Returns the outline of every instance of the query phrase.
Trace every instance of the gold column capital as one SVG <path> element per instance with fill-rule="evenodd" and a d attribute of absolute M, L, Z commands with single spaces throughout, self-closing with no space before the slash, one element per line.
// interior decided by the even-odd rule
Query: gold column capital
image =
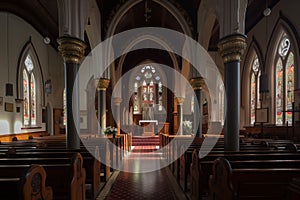
<path fill-rule="evenodd" d="M 81 40 L 77 38 L 65 36 L 58 38 L 57 43 L 58 41 L 59 45 L 58 49 L 60 52 L 63 58 L 65 63 L 69 63 L 80 64 L 84 55 L 85 48 L 88 46 Z"/>
<path fill-rule="evenodd" d="M 192 78 L 190 81 L 190 83 L 194 90 L 201 90 L 202 88 L 205 84 L 204 78 L 202 77 L 194 77 L 196 78 Z"/>
<path fill-rule="evenodd" d="M 219 52 L 223 59 L 225 64 L 230 62 L 239 61 L 240 61 L 245 49 L 246 49 L 247 45 L 246 40 L 247 37 L 245 35 L 239 34 L 235 34 L 224 37 L 220 40 L 218 46 Z"/>
<path fill-rule="evenodd" d="M 107 87 L 108 88 L 110 81 L 109 79 L 104 78 L 100 78 L 98 81 L 97 88 L 98 92 L 100 90 L 106 91 Z"/>
<path fill-rule="evenodd" d="M 178 104 L 182 105 L 184 102 L 185 98 L 183 97 L 177 97 L 177 100 Z"/>

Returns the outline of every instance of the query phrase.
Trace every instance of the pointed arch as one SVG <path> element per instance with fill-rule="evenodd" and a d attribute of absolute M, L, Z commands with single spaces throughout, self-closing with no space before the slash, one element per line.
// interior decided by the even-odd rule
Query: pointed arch
<path fill-rule="evenodd" d="M 40 126 L 42 122 L 41 120 L 42 112 L 42 107 L 44 104 L 44 83 L 40 63 L 37 54 L 33 45 L 30 39 L 25 45 L 20 54 L 18 62 L 17 81 L 17 98 L 23 99 L 23 105 L 22 114 L 23 126 Z"/>
<path fill-rule="evenodd" d="M 257 40 L 253 37 L 246 54 L 244 63 L 242 71 L 242 80 L 247 80 L 242 82 L 242 91 L 241 89 L 242 94 L 242 98 L 241 105 L 244 109 L 244 120 L 245 118 L 244 124 L 254 124 L 255 120 L 255 109 L 260 108 L 260 98 L 259 87 L 260 83 L 259 80 L 260 76 L 263 71 L 263 58 L 262 54 L 261 49 L 258 44 Z"/>
<path fill-rule="evenodd" d="M 271 38 L 268 44 L 268 48 L 266 63 L 266 70 L 270 75 L 270 96 L 271 100 L 269 106 L 273 109 L 269 109 L 270 118 L 271 122 L 277 125 L 285 125 L 287 122 L 290 126 L 292 123 L 292 113 L 286 111 L 291 110 L 291 103 L 290 103 L 293 98 L 294 92 L 294 88 L 299 88 L 299 81 L 298 77 L 293 75 L 298 74 L 299 70 L 299 57 L 294 55 L 299 55 L 299 39 L 298 33 L 294 30 L 296 30 L 289 20 L 281 14 L 272 32 Z M 293 73 L 289 73 L 289 69 L 293 71 Z"/>

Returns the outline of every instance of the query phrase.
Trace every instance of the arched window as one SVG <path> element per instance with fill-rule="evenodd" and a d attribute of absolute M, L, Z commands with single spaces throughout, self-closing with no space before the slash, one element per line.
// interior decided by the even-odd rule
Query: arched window
<path fill-rule="evenodd" d="M 37 92 L 36 85 L 36 81 L 34 73 L 34 69 L 35 67 L 31 58 L 30 54 L 28 54 L 25 60 L 24 64 L 25 66 L 23 70 L 23 90 L 24 104 L 23 109 L 24 107 L 23 114 L 23 124 L 26 126 L 36 126 L 37 124 L 37 95 L 36 97 Z"/>
<path fill-rule="evenodd" d="M 134 87 L 134 113 L 139 112 L 139 108 L 138 93 L 138 84 L 139 83 L 135 82 Z"/>
<path fill-rule="evenodd" d="M 278 47 L 277 54 L 275 61 L 276 72 L 275 77 L 275 92 L 276 98 L 275 103 L 276 125 L 282 125 L 287 123 L 292 126 L 292 102 L 294 102 L 294 67 L 295 63 L 294 58 L 294 54 L 291 48 L 291 43 L 289 38 L 285 32 L 282 36 Z"/>
<path fill-rule="evenodd" d="M 154 67 L 150 65 L 146 65 L 139 71 L 135 77 L 134 88 L 133 87 L 134 93 L 134 112 L 135 114 L 140 112 L 142 106 L 143 107 L 153 107 L 156 103 L 158 112 L 163 110 L 163 88 L 160 75 Z"/>
<path fill-rule="evenodd" d="M 163 100 L 162 95 L 163 89 L 162 88 L 162 84 L 160 81 L 158 84 L 158 88 L 159 102 L 159 106 L 158 110 L 161 111 L 162 111 L 163 107 L 162 104 Z"/>
<path fill-rule="evenodd" d="M 23 107 L 21 110 L 22 121 L 22 125 L 26 127 L 37 127 L 41 126 L 42 122 L 42 107 L 44 104 L 44 88 L 43 83 L 44 83 L 40 64 L 39 60 L 33 46 L 30 41 L 26 43 L 21 54 L 20 54 L 18 66 L 18 71 L 17 88 L 18 98 L 23 99 Z"/>
<path fill-rule="evenodd" d="M 259 109 L 261 104 L 260 100 L 259 85 L 260 84 L 259 80 L 261 73 L 261 71 L 258 57 L 256 54 L 251 67 L 251 71 L 250 75 L 251 77 L 250 92 L 251 90 L 250 97 L 250 101 L 251 119 L 250 123 L 253 124 L 255 123 L 255 111 L 258 107 Z"/>
<path fill-rule="evenodd" d="M 66 90 L 64 87 L 63 94 L 63 124 L 65 127 L 66 124 L 67 118 L 67 114 L 66 111 L 67 113 L 66 102 Z"/>
<path fill-rule="evenodd" d="M 224 89 L 224 85 L 222 84 L 220 84 L 219 89 L 219 98 L 218 96 L 219 100 L 219 120 L 221 123 L 221 125 L 224 125 L 224 120 L 225 116 L 224 109 L 225 111 L 224 103 L 225 99 L 224 98 L 225 93 Z"/>

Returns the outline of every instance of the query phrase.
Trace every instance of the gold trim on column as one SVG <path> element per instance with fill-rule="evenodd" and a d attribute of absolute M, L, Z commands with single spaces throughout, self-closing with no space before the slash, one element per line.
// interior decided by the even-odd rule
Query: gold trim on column
<path fill-rule="evenodd" d="M 100 78 L 98 82 L 97 88 L 98 92 L 100 90 L 106 91 L 107 87 L 108 88 L 110 81 L 109 79 L 104 78 Z"/>
<path fill-rule="evenodd" d="M 88 46 L 84 43 L 84 42 L 79 39 L 71 37 L 61 37 L 57 40 L 59 44 L 58 50 L 60 51 L 65 63 L 69 63 L 80 64 L 84 55 L 85 48 Z"/>
<path fill-rule="evenodd" d="M 224 63 L 227 63 L 236 61 L 240 61 L 245 49 L 246 49 L 247 45 L 246 40 L 246 36 L 241 34 L 234 34 L 236 35 L 231 35 L 224 38 L 220 40 L 218 46 L 220 54 L 222 57 L 224 61 Z"/>
<path fill-rule="evenodd" d="M 177 100 L 178 104 L 182 105 L 184 102 L 185 98 L 183 97 L 177 97 Z"/>
<path fill-rule="evenodd" d="M 192 78 L 190 81 L 190 83 L 194 90 L 201 90 L 202 88 L 205 84 L 204 78 L 202 77 L 195 77 L 197 78 Z"/>

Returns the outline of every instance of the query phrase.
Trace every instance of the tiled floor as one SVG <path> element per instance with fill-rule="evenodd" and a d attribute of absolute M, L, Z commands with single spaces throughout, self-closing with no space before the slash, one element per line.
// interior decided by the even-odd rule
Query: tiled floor
<path fill-rule="evenodd" d="M 158 171 L 145 173 L 135 173 L 121 172 L 117 178 L 116 182 L 114 183 L 113 187 L 106 200 L 118 200 L 123 199 L 121 200 L 144 199 L 162 199 L 169 200 L 176 199 L 168 183 L 168 179 L 164 173 L 163 175 L 163 169 Z"/>
<path fill-rule="evenodd" d="M 183 198 L 178 198 L 178 188 L 174 187 L 174 183 L 175 181 L 170 179 L 171 176 L 168 168 L 163 168 L 164 164 L 164 159 L 160 151 L 154 151 L 158 148 L 155 146 L 149 146 L 145 147 L 140 147 L 136 148 L 125 158 L 124 167 L 119 173 L 117 177 L 110 190 L 106 196 L 101 198 L 107 200 L 116 200 L 120 199 L 124 200 L 147 199 L 160 199 L 164 200 L 181 199 Z"/>

